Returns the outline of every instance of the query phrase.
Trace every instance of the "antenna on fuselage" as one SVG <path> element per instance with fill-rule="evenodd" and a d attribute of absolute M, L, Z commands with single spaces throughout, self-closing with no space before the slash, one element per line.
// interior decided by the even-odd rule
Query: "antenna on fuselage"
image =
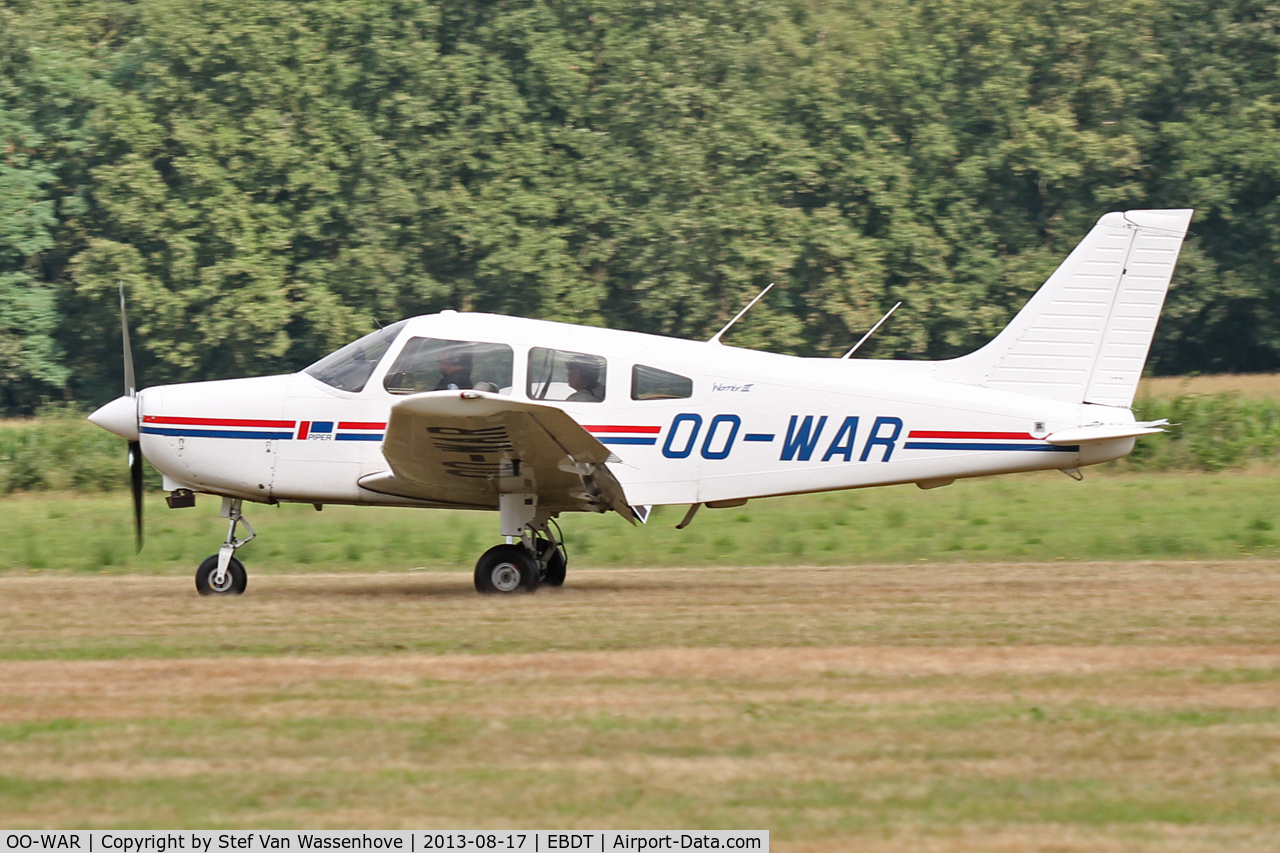
<path fill-rule="evenodd" d="M 847 352 L 840 358 L 845 359 L 850 358 L 874 333 L 901 305 L 902 301 L 898 301 L 848 352 Z"/>
<path fill-rule="evenodd" d="M 731 320 L 717 333 L 707 343 L 718 344 L 722 344 L 721 338 L 726 332 L 760 300 L 765 296 L 774 285 L 772 281 Z"/>

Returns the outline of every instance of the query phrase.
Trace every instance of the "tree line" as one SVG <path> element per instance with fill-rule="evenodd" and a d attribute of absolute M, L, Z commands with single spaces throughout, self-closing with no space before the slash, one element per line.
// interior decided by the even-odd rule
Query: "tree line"
<path fill-rule="evenodd" d="M 441 309 L 481 310 L 705 339 L 770 280 L 780 284 L 731 334 L 731 343 L 816 356 L 842 353 L 897 300 L 905 304 L 863 351 L 872 357 L 947 358 L 981 345 L 1006 322 L 1103 212 L 1138 207 L 1197 208 L 1152 353 L 1157 373 L 1280 369 L 1280 9 L 1262 2 L 1190 0 L 506 0 L 455 3 L 418 0 L 3 0 L 0 4 L 0 413 L 28 413 L 45 400 L 104 401 L 121 387 L 116 286 L 125 284 L 143 384 L 291 371 L 384 322 Z"/>

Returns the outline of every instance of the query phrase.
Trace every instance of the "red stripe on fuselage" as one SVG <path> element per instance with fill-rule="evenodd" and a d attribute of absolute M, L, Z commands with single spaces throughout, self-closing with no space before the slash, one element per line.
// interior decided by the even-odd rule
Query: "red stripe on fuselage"
<path fill-rule="evenodd" d="M 292 429 L 295 425 L 296 421 L 244 419 L 206 418 L 172 417 L 156 416 L 144 416 L 143 423 L 202 426 L 220 426 Z"/>
<path fill-rule="evenodd" d="M 308 436 L 310 427 L 310 421 L 302 421 L 297 436 L 297 440 L 306 440 Z"/>
<path fill-rule="evenodd" d="M 1038 440 L 1033 436 L 1027 433 L 1003 432 L 978 432 L 913 430 L 909 434 L 909 438 L 958 439 L 983 439 L 1006 440 Z"/>
<path fill-rule="evenodd" d="M 629 433 L 654 434 L 661 432 L 661 427 L 657 426 L 629 426 L 607 425 L 591 425 L 582 427 L 589 432 L 606 432 Z"/>
<path fill-rule="evenodd" d="M 382 430 L 386 428 L 386 423 L 364 422 L 338 422 L 338 429 L 348 430 Z"/>

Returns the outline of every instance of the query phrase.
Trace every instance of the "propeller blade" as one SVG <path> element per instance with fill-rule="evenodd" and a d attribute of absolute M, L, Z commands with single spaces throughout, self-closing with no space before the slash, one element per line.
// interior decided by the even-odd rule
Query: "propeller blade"
<path fill-rule="evenodd" d="M 127 319 L 123 282 L 121 281 L 119 285 L 120 304 L 124 361 L 125 391 L 126 396 L 134 397 L 136 393 L 136 385 L 133 361 L 131 353 L 129 330 Z"/>
<path fill-rule="evenodd" d="M 140 442 L 136 441 L 130 441 L 128 446 L 131 486 L 133 500 L 135 529 L 137 552 L 141 552 L 143 545 L 143 458 Z"/>

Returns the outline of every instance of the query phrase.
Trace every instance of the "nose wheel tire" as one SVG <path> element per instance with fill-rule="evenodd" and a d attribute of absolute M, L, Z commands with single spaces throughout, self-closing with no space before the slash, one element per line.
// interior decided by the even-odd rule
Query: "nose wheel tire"
<path fill-rule="evenodd" d="M 510 594 L 518 592 L 532 592 L 536 590 L 539 582 L 540 569 L 536 561 L 523 545 L 504 545 L 492 547 L 480 557 L 476 565 L 474 580 L 477 591 L 483 594 Z"/>
<path fill-rule="evenodd" d="M 235 557 L 231 558 L 221 584 L 214 585 L 213 578 L 217 570 L 218 556 L 214 555 L 205 559 L 200 565 L 195 574 L 196 588 L 200 595 L 238 595 L 244 593 L 247 586 L 247 573 L 242 563 Z"/>

